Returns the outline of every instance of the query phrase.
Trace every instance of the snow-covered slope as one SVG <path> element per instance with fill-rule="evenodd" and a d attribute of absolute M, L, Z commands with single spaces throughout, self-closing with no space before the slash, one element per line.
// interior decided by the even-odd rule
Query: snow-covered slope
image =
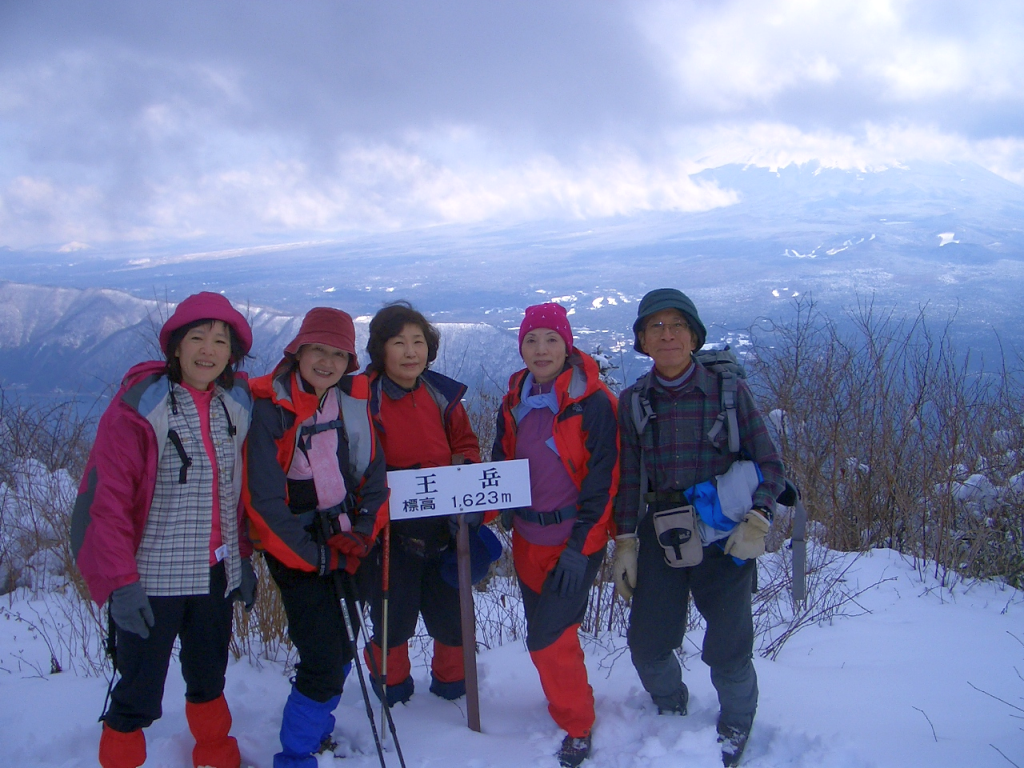
<path fill-rule="evenodd" d="M 756 657 L 762 697 L 743 768 L 998 768 L 1024 764 L 1020 711 L 1024 690 L 1019 671 L 1024 660 L 1024 594 L 993 583 L 961 583 L 952 590 L 940 587 L 923 563 L 919 569 L 890 550 L 876 550 L 860 558 L 847 569 L 843 587 L 858 597 L 840 617 L 798 631 L 775 661 Z M 555 753 L 563 733 L 550 720 L 536 672 L 520 640 L 479 652 L 482 734 L 466 729 L 464 701 L 450 703 L 428 694 L 429 664 L 421 655 L 412 663 L 417 694 L 393 713 L 408 768 L 556 768 Z M 52 601 L 18 595 L 0 611 L 8 620 L 0 622 L 0 735 L 5 765 L 71 768 L 95 766 L 105 679 L 49 673 L 49 651 L 40 633 L 10 617 L 60 616 Z M 721 765 L 714 732 L 718 706 L 706 666 L 699 659 L 700 632 L 692 632 L 685 643 L 685 677 L 691 692 L 690 714 L 684 718 L 660 716 L 641 688 L 620 637 L 605 635 L 584 644 L 597 710 L 592 756 L 584 768 L 714 768 Z M 281 710 L 290 685 L 281 664 L 251 665 L 245 658 L 228 666 L 226 691 L 245 764 L 269 768 L 278 745 Z M 187 766 L 192 745 L 183 712 L 184 688 L 175 659 L 167 679 L 163 717 L 147 730 L 149 756 L 145 768 Z M 335 734 L 347 758 L 321 757 L 320 768 L 371 768 L 379 765 L 357 681 L 349 678 L 338 710 Z M 387 755 L 388 766 L 399 766 L 393 747 Z"/>

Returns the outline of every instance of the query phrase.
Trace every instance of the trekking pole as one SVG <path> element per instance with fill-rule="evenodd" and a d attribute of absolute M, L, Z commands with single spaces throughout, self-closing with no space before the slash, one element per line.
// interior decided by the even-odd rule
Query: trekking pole
<path fill-rule="evenodd" d="M 385 712 L 388 708 L 387 697 L 388 633 L 389 586 L 390 558 L 390 518 L 383 528 L 382 545 L 382 621 L 381 635 L 382 643 L 381 647 L 382 653 L 381 669 L 379 678 L 382 695 L 381 699 L 382 711 L 382 723 L 385 719 Z"/>
<path fill-rule="evenodd" d="M 362 665 L 359 659 L 357 643 L 357 638 L 349 609 L 345 597 L 341 571 L 334 571 L 332 575 L 335 594 L 339 603 L 353 659 L 353 663 L 356 669 L 367 713 L 380 762 L 381 768 L 387 768 L 384 756 L 383 749 L 374 718 L 373 710 L 365 680 Z"/>
<path fill-rule="evenodd" d="M 385 706 L 384 711 L 386 721 L 395 745 L 401 768 L 406 768 L 403 754 L 399 742 L 393 718 L 389 707 Z M 357 604 L 361 602 L 355 583 L 352 579 L 347 579 L 342 583 L 348 587 L 351 599 Z M 368 655 L 368 661 L 371 676 L 380 679 L 380 671 L 377 666 L 372 650 Z M 360 629 L 362 633 L 364 645 L 369 647 L 371 642 L 365 624 L 361 622 Z M 381 687 L 379 695 L 386 704 L 386 691 Z"/>

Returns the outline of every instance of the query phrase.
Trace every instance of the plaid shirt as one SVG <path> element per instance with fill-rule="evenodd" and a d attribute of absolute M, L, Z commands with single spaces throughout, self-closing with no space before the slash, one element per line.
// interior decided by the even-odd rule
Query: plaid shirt
<path fill-rule="evenodd" d="M 187 469 L 187 483 L 178 482 L 182 464 L 179 456 L 168 437 L 160 455 L 152 503 L 136 558 L 140 580 L 148 596 L 208 595 L 210 587 L 210 542 L 212 518 L 213 468 L 203 444 L 198 413 L 192 396 L 180 385 L 172 384 L 173 394 L 177 408 L 166 406 L 167 427 L 176 431 L 192 464 Z M 227 551 L 225 563 L 229 594 L 240 583 L 240 559 L 237 509 L 238 505 L 238 489 L 235 484 L 236 463 L 240 463 L 239 448 L 229 430 L 223 392 L 219 387 L 210 404 L 210 429 L 217 462 L 221 536 Z"/>
<path fill-rule="evenodd" d="M 644 452 L 649 489 L 659 491 L 680 491 L 724 473 L 737 458 L 748 458 L 756 462 L 761 469 L 763 480 L 754 493 L 752 505 L 774 509 L 774 501 L 785 485 L 784 466 L 745 381 L 738 381 L 737 398 L 737 415 L 742 449 L 739 455 L 718 450 L 707 437 L 721 409 L 718 377 L 694 360 L 695 367 L 692 375 L 680 389 L 671 391 L 661 386 L 652 370 L 645 376 L 649 382 L 648 396 L 655 414 L 643 432 Z M 620 483 L 615 505 L 615 520 L 619 534 L 635 533 L 639 521 L 641 437 L 637 434 L 630 401 L 634 387 L 629 387 L 620 394 L 618 414 L 621 440 Z"/>

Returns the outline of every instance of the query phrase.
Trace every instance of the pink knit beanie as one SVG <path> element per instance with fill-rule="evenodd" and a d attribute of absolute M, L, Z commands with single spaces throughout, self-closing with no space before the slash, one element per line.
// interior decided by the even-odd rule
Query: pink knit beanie
<path fill-rule="evenodd" d="M 525 335 L 531 331 L 540 328 L 552 329 L 565 341 L 567 355 L 573 351 L 573 336 L 565 308 L 557 303 L 546 303 L 528 307 L 525 311 L 525 316 L 520 326 L 518 338 L 520 353 Z"/>

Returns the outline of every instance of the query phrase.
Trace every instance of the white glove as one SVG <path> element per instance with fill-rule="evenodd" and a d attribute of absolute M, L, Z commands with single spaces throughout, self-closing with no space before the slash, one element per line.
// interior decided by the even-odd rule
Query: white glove
<path fill-rule="evenodd" d="M 754 508 L 749 511 L 731 533 L 724 548 L 725 553 L 741 560 L 751 560 L 765 553 L 765 538 L 769 530 L 770 524 L 769 520 L 761 510 Z"/>
<path fill-rule="evenodd" d="M 615 537 L 616 544 L 612 568 L 616 590 L 621 597 L 627 600 L 631 598 L 637 582 L 637 538 L 635 534 L 624 534 Z"/>

